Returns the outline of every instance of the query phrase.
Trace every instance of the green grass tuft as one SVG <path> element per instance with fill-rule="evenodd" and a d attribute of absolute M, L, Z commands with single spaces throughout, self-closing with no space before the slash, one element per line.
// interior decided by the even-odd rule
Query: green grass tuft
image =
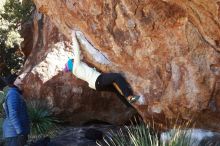
<path fill-rule="evenodd" d="M 52 113 L 52 109 L 48 106 L 47 102 L 38 100 L 36 100 L 28 102 L 28 112 L 30 117 L 31 123 L 31 136 L 34 140 L 34 138 L 39 138 L 47 136 L 52 136 L 56 134 L 58 130 L 57 123 L 59 123 L 59 121 L 53 117 Z"/>
<path fill-rule="evenodd" d="M 142 121 L 138 122 L 136 120 L 134 124 L 133 122 L 130 126 L 125 126 L 116 131 L 111 131 L 107 134 L 104 136 L 102 141 L 97 141 L 97 145 L 100 146 L 151 146 L 189 146 L 193 145 L 194 142 L 191 138 L 191 130 L 190 132 L 186 130 L 182 130 L 183 128 L 185 129 L 188 124 L 188 123 L 183 126 L 175 126 L 171 131 L 167 132 L 169 139 L 170 140 L 165 141 L 161 141 L 160 136 L 159 136 L 161 133 L 155 131 L 155 129 L 150 126 Z"/>

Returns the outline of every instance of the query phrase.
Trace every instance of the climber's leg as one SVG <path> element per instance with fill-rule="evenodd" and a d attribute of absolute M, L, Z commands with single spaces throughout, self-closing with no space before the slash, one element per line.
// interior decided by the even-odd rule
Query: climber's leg
<path fill-rule="evenodd" d="M 127 98 L 128 98 L 129 102 L 132 101 L 131 103 L 135 101 L 139 96 L 132 96 L 132 91 L 130 87 L 129 88 L 128 84 L 122 75 L 118 73 L 105 73 L 101 74 L 98 78 L 96 82 L 96 89 L 99 90 L 106 87 L 106 86 L 113 85 L 114 85 L 114 86 L 120 94 Z"/>
<path fill-rule="evenodd" d="M 112 85 L 107 85 L 109 86 L 104 86 L 106 87 L 102 88 L 102 90 L 97 90 L 100 91 L 107 91 L 111 92 L 116 93 L 117 97 L 129 108 L 133 108 L 126 98 L 121 94 L 118 92 L 116 88 Z"/>
<path fill-rule="evenodd" d="M 131 94 L 132 96 L 132 92 L 124 78 L 118 73 L 104 73 L 100 75 L 97 80 L 96 83 L 98 89 L 100 88 L 104 88 L 109 85 L 114 85 L 120 94 L 121 94 L 126 97 L 130 96 Z"/>

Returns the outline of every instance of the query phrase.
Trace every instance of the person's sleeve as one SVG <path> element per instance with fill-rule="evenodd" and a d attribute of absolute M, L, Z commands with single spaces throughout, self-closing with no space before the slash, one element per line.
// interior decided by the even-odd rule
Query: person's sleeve
<path fill-rule="evenodd" d="M 19 112 L 19 108 L 20 102 L 19 95 L 15 93 L 16 94 L 11 94 L 9 95 L 7 100 L 8 112 L 9 119 L 11 122 L 16 131 L 17 134 L 21 134 L 23 132 L 22 129 L 21 123 L 19 118 L 18 116 Z"/>
<path fill-rule="evenodd" d="M 75 55 L 74 60 L 74 68 L 77 68 L 78 64 L 79 66 L 80 60 L 80 53 L 81 55 L 79 44 L 77 39 L 76 36 L 74 37 L 72 37 L 72 42 L 73 44 L 72 48 L 73 46 L 74 57 Z"/>

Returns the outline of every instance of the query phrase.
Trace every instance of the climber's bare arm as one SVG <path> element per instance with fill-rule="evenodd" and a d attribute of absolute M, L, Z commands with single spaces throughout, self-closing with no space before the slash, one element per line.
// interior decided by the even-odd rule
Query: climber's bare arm
<path fill-rule="evenodd" d="M 75 31 L 72 31 L 71 34 L 72 43 L 72 47 L 74 54 L 75 58 L 74 56 L 74 66 L 76 67 L 80 62 L 80 49 L 78 41 L 76 37 L 76 35 Z"/>

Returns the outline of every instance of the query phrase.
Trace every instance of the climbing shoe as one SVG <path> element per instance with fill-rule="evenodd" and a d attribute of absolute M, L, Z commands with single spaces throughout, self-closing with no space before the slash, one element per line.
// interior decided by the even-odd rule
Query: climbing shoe
<path fill-rule="evenodd" d="M 129 103 L 133 103 L 137 101 L 140 97 L 140 96 L 135 95 L 133 96 L 129 96 L 128 99 Z"/>

